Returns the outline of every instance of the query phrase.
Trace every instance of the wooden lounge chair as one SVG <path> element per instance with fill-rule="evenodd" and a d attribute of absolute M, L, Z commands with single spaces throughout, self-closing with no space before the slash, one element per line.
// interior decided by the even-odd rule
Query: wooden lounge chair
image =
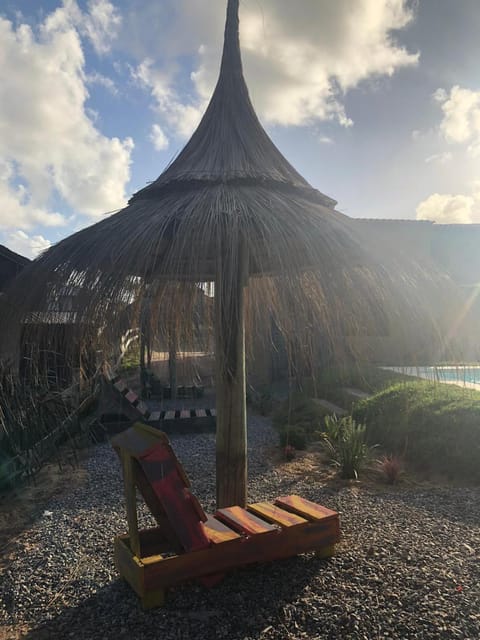
<path fill-rule="evenodd" d="M 124 414 L 126 421 L 134 422 L 138 421 L 158 426 L 167 433 L 188 433 L 214 430 L 216 426 L 216 410 L 212 408 L 155 410 L 151 411 L 147 405 L 135 392 L 130 389 L 125 381 L 119 376 L 114 374 L 111 369 L 105 366 L 102 378 L 101 378 L 103 386 L 101 394 L 104 404 L 108 405 L 103 407 L 101 413 L 108 415 L 113 412 L 115 408 L 120 408 L 120 413 Z"/>
<path fill-rule="evenodd" d="M 164 604 L 165 592 L 168 587 L 193 579 L 199 579 L 208 586 L 218 582 L 226 571 L 252 563 L 270 561 L 313 550 L 323 557 L 331 556 L 339 539 L 339 517 L 336 512 L 295 495 L 280 497 L 271 502 L 260 502 L 247 505 L 246 509 L 236 506 L 217 510 L 213 515 L 207 515 L 191 491 L 189 482 L 164 433 L 148 425 L 138 423 L 113 438 L 112 443 L 122 461 L 129 533 L 115 538 L 115 562 L 118 570 L 140 597 L 145 609 Z M 146 530 L 138 530 L 136 506 L 136 488 L 140 492 L 159 526 Z"/>

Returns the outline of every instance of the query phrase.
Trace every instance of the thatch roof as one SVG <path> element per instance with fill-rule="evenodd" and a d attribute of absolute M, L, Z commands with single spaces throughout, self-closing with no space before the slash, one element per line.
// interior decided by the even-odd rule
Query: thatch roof
<path fill-rule="evenodd" d="M 260 123 L 252 105 L 243 75 L 239 39 L 238 0 L 228 5 L 223 52 L 219 78 L 211 100 L 199 126 L 181 153 L 157 180 L 140 191 L 132 198 L 131 202 L 159 196 L 167 185 L 177 189 L 186 183 L 192 186 L 227 184 L 231 186 L 262 186 L 277 189 L 282 186 L 298 195 L 328 207 L 335 207 L 336 201 L 313 189 L 308 183 L 284 157 L 268 136 Z"/>
<path fill-rule="evenodd" d="M 29 258 L 23 256 L 9 249 L 5 246 L 0 244 L 0 258 L 6 260 L 22 267 L 26 266 L 31 262 Z"/>
<path fill-rule="evenodd" d="M 238 0 L 229 0 L 223 53 L 219 79 L 206 113 L 191 139 L 173 163 L 152 183 L 134 195 L 125 209 L 67 238 L 50 249 L 22 274 L 17 291 L 28 292 L 27 296 L 13 292 L 14 306 L 24 313 L 48 308 L 52 288 L 70 286 L 78 291 L 76 308 L 78 319 L 114 327 L 118 311 L 134 299 L 140 301 L 149 285 L 155 283 L 156 306 L 169 309 L 176 321 L 186 325 L 191 317 L 194 301 L 190 282 L 212 281 L 220 268 L 224 290 L 235 289 L 240 253 L 246 246 L 249 276 L 264 276 L 250 281 L 248 313 L 258 327 L 258 314 L 276 315 L 284 332 L 299 331 L 298 316 L 309 307 L 309 321 L 324 325 L 332 339 L 352 330 L 345 326 L 365 322 L 368 316 L 373 317 L 385 306 L 385 290 L 390 285 L 384 271 L 372 272 L 364 269 L 371 259 L 362 248 L 350 219 L 334 210 L 335 201 L 316 190 L 296 171 L 275 146 L 262 127 L 252 106 L 243 76 L 239 42 Z M 169 281 L 168 288 L 158 285 Z"/>

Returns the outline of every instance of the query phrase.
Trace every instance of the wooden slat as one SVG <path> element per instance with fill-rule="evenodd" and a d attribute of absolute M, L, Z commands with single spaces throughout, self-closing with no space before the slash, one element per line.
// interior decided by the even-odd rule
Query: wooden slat
<path fill-rule="evenodd" d="M 323 520 L 321 519 L 338 517 L 338 513 L 334 511 L 310 501 L 307 500 L 297 495 L 283 496 L 275 500 L 275 504 L 287 510 L 314 521 Z"/>
<path fill-rule="evenodd" d="M 149 414 L 148 413 L 148 406 L 142 401 L 140 401 L 136 406 L 137 410 L 143 415 Z"/>
<path fill-rule="evenodd" d="M 247 507 L 248 510 L 260 516 L 269 522 L 280 525 L 283 527 L 289 527 L 301 524 L 305 524 L 307 520 L 295 514 L 285 510 L 273 504 L 266 502 L 258 502 L 260 503 L 249 504 Z"/>
<path fill-rule="evenodd" d="M 214 514 L 216 518 L 222 521 L 235 530 L 245 534 L 259 534 L 266 533 L 277 530 L 277 527 L 269 524 L 242 508 L 237 506 L 225 508 L 219 510 Z"/>
<path fill-rule="evenodd" d="M 137 422 L 133 425 L 133 429 L 146 437 L 153 438 L 152 443 L 153 444 L 159 441 L 165 444 L 170 446 L 170 443 L 167 434 L 155 427 L 147 425 L 142 422 Z"/>
<path fill-rule="evenodd" d="M 154 529 L 149 530 L 149 534 L 147 536 L 144 531 L 141 543 L 142 554 L 148 554 L 152 544 L 152 540 L 155 540 L 156 553 L 158 553 L 159 544 L 162 539 L 166 540 L 166 547 L 170 550 L 180 552 L 182 548 L 176 532 L 170 523 L 163 507 L 138 461 L 134 460 L 134 476 L 136 485 L 153 517 L 160 526 L 158 530 Z"/>
<path fill-rule="evenodd" d="M 240 537 L 239 534 L 228 527 L 222 522 L 218 520 L 213 516 L 210 515 L 204 524 L 205 532 L 212 543 L 216 544 L 235 539 Z"/>
<path fill-rule="evenodd" d="M 125 398 L 132 404 L 133 404 L 139 400 L 139 399 L 138 395 L 134 392 L 130 390 L 129 392 L 125 394 Z"/>
<path fill-rule="evenodd" d="M 163 558 L 164 557 L 160 554 L 156 554 L 156 555 L 144 557 L 141 560 L 142 565 L 146 566 L 160 562 Z"/>
<path fill-rule="evenodd" d="M 114 557 L 116 567 L 120 574 L 124 577 L 139 596 L 143 596 L 145 591 L 144 588 L 144 568 L 138 558 L 133 556 L 128 544 L 128 539 L 123 536 L 115 537 L 114 546 Z"/>
<path fill-rule="evenodd" d="M 122 450 L 121 455 L 123 468 L 124 488 L 127 516 L 130 542 L 130 546 L 133 552 L 137 557 L 141 558 L 140 542 L 138 530 L 138 524 L 136 504 L 136 491 L 134 475 L 133 460 L 127 451 Z"/>
<path fill-rule="evenodd" d="M 137 457 L 150 448 L 159 442 L 169 445 L 169 441 L 166 435 L 161 431 L 150 426 L 137 422 L 133 427 L 122 432 L 113 437 L 111 441 L 112 445 L 115 449 L 128 451 L 132 456 Z"/>
<path fill-rule="evenodd" d="M 165 511 L 166 515 L 182 546 L 187 551 L 192 551 L 204 548 L 209 546 L 209 541 L 203 528 L 202 520 L 206 520 L 206 516 L 198 502 L 186 487 L 182 473 L 183 469 L 178 462 L 169 445 L 157 444 L 140 457 L 141 466 L 152 488 Z"/>

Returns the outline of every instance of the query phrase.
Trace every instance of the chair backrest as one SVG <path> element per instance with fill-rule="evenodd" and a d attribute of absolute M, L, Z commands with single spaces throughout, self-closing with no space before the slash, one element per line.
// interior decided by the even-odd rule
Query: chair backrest
<path fill-rule="evenodd" d="M 148 425 L 136 422 L 132 427 L 114 437 L 111 443 L 120 455 L 128 454 L 138 463 L 135 482 L 147 505 L 159 524 L 162 524 L 163 517 L 168 523 L 168 531 L 165 531 L 166 537 L 171 537 L 172 532 L 181 548 L 188 552 L 208 547 L 210 542 L 204 530 L 203 523 L 207 517 L 197 499 L 191 492 L 188 478 L 173 450 L 166 434 Z"/>

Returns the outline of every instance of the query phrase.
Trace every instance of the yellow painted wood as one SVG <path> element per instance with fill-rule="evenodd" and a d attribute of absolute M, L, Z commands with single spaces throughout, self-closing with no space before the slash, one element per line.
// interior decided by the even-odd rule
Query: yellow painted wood
<path fill-rule="evenodd" d="M 130 547 L 132 551 L 137 557 L 141 557 L 139 532 L 138 531 L 138 522 L 136 504 L 136 490 L 134 476 L 133 460 L 127 451 L 122 450 L 121 455 L 123 468 L 124 484 L 124 489 L 127 517 L 129 533 Z"/>
<path fill-rule="evenodd" d="M 168 436 L 163 432 L 156 428 L 149 425 L 143 423 L 137 422 L 133 426 L 136 431 L 145 435 L 153 436 L 156 440 L 165 443 L 169 444 Z M 151 414 L 153 416 L 155 412 Z"/>
<path fill-rule="evenodd" d="M 144 576 L 144 568 L 139 559 L 133 555 L 131 550 L 128 545 L 128 538 L 124 536 L 115 537 L 114 544 L 114 557 L 115 565 L 122 578 L 126 580 L 134 591 L 141 597 L 144 592 L 143 580 Z"/>
<path fill-rule="evenodd" d="M 153 564 L 154 564 L 163 560 L 163 556 L 159 554 L 158 554 L 156 555 L 155 555 L 144 557 L 141 560 L 142 565 L 147 566 Z"/>

